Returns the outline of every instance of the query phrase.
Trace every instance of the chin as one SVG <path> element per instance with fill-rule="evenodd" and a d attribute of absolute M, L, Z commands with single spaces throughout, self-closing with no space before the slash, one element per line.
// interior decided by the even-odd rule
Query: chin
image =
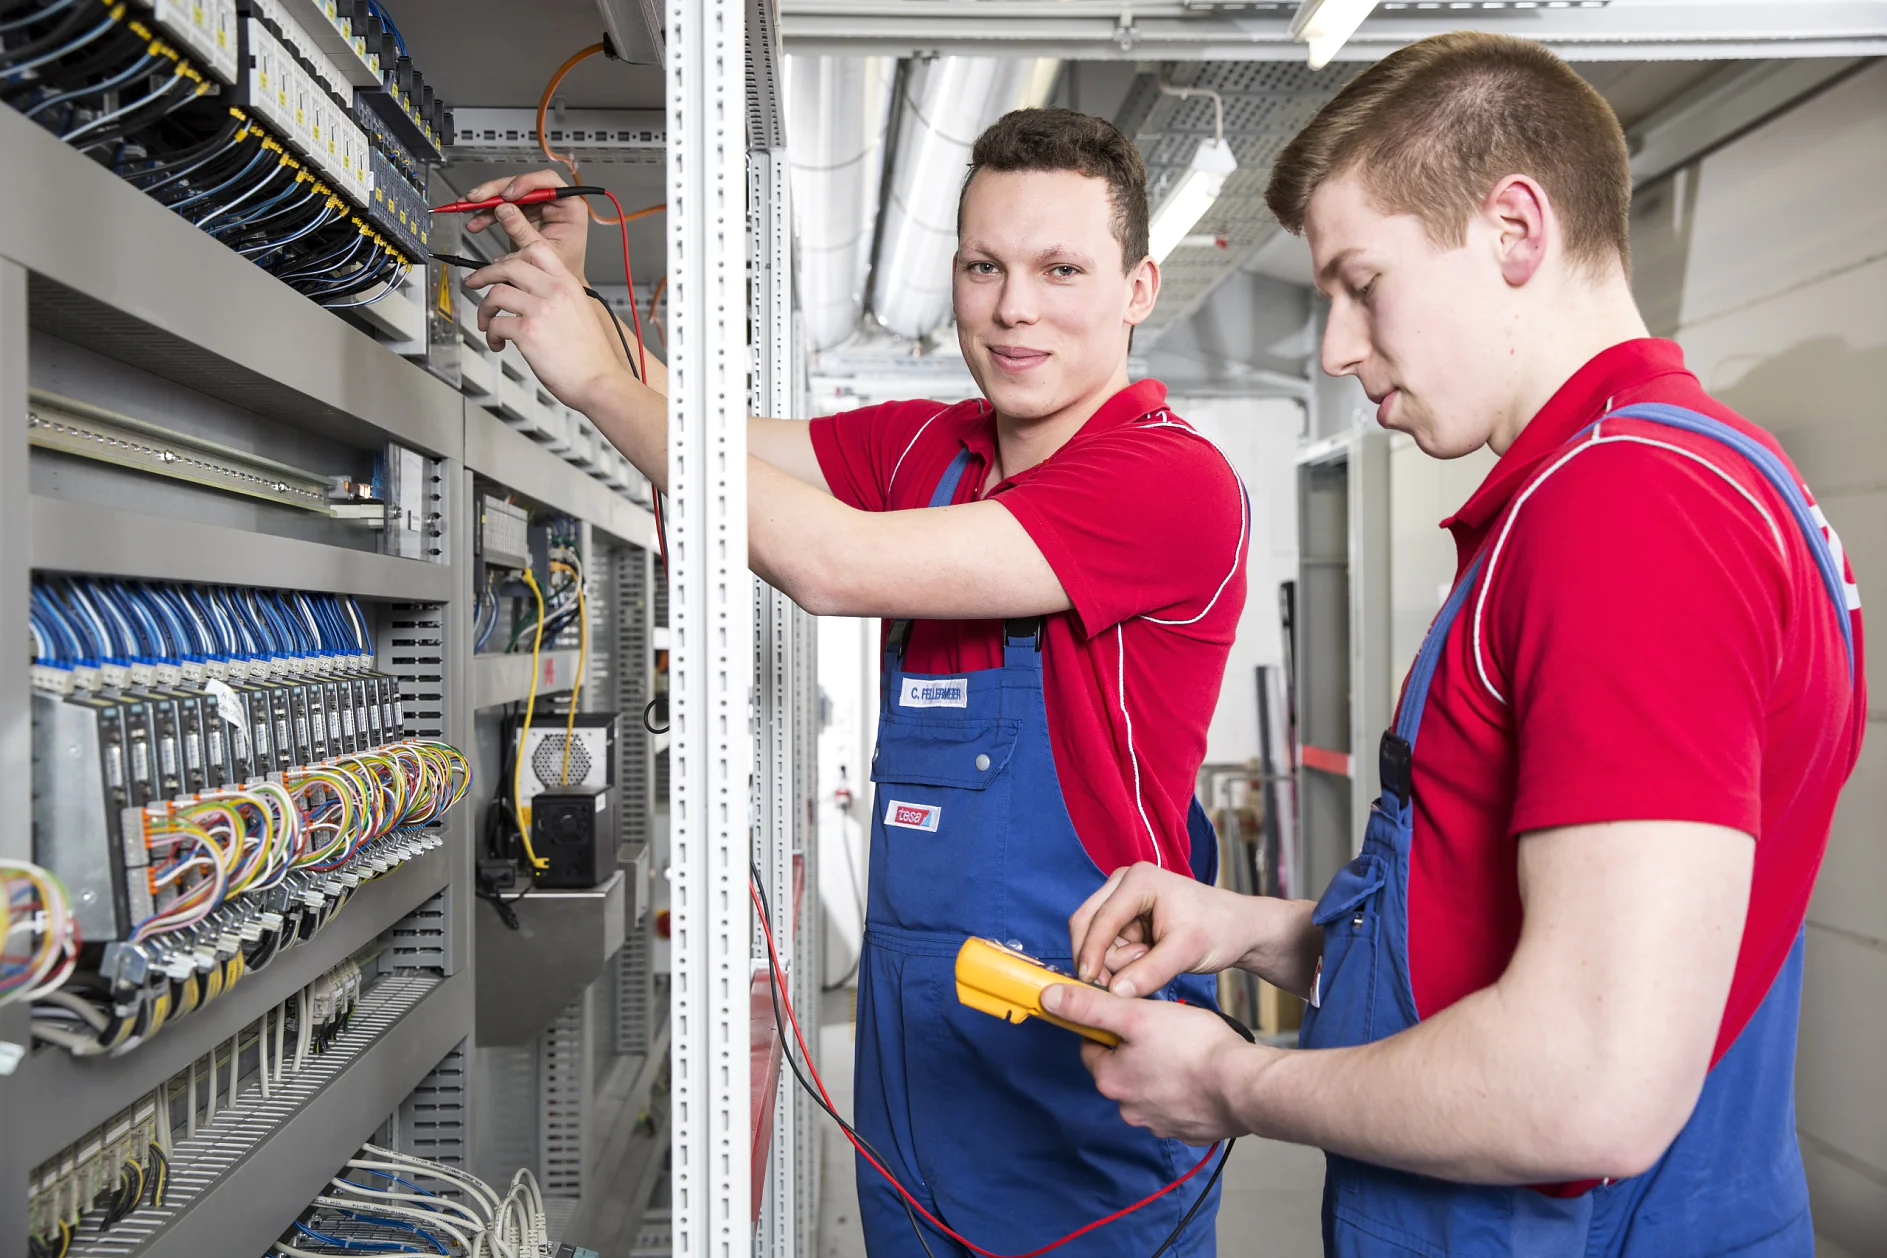
<path fill-rule="evenodd" d="M 990 403 L 1005 416 L 1011 419 L 1028 420 L 1052 414 L 1066 403 L 1056 401 L 1059 392 L 1047 382 L 1032 382 L 1025 384 L 1005 379 L 999 371 L 990 368 L 978 382 Z"/>

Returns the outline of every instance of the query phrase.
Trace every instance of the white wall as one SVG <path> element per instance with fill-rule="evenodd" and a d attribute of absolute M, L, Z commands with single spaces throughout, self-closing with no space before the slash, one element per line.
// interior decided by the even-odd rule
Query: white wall
<path fill-rule="evenodd" d="M 1255 669 L 1261 665 L 1281 665 L 1283 657 L 1278 600 L 1278 585 L 1296 577 L 1295 451 L 1305 414 L 1299 403 L 1287 399 L 1174 397 L 1168 402 L 1173 411 L 1220 447 L 1244 481 L 1251 500 L 1252 527 L 1245 608 L 1227 664 L 1220 700 L 1208 733 L 1207 763 L 1242 763 L 1259 754 Z"/>
<path fill-rule="evenodd" d="M 1456 572 L 1456 552 L 1453 537 L 1439 525 L 1465 503 L 1497 460 L 1486 448 L 1454 460 L 1438 460 L 1423 453 L 1406 434 L 1393 434 L 1390 447 L 1391 523 L 1391 695 L 1398 695 L 1426 632 L 1451 587 Z"/>
<path fill-rule="evenodd" d="M 823 723 L 818 738 L 819 789 L 817 798 L 818 888 L 826 914 L 826 982 L 834 982 L 852 964 L 862 938 L 863 898 L 869 849 L 871 790 L 870 763 L 877 721 L 878 652 L 880 621 L 830 616 L 819 621 L 817 682 Z M 851 808 L 841 811 L 837 801 L 842 781 L 852 793 Z"/>
<path fill-rule="evenodd" d="M 1692 369 L 1716 396 L 1774 432 L 1791 455 L 1847 546 L 1864 598 L 1887 592 L 1887 64 L 1877 64 L 1684 171 L 1677 181 L 1641 199 L 1633 220 L 1641 304 L 1683 344 Z M 1798 1119 L 1819 1234 L 1855 1255 L 1887 1252 L 1887 1089 L 1877 1065 L 1887 1041 L 1887 849 L 1880 822 L 1887 803 L 1887 734 L 1879 707 L 1870 713 L 1870 742 L 1842 800 L 1810 913 L 1797 1082 Z"/>

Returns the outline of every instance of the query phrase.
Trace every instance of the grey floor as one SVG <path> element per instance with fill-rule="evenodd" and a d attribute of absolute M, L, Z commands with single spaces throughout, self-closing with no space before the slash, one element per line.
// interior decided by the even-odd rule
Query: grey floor
<path fill-rule="evenodd" d="M 1266 1258 L 1317 1258 L 1321 1253 L 1318 1218 L 1324 1160 L 1319 1152 L 1298 1146 L 1247 1139 L 1237 1143 L 1225 1171 L 1218 1230 L 1221 1252 L 1226 1255 L 1261 1254 Z M 857 1218 L 853 1152 L 841 1134 L 828 1126 L 822 1135 L 824 1192 L 820 1205 L 819 1258 L 864 1258 L 865 1251 Z M 834 1002 L 827 1005 L 829 1023 L 821 1030 L 822 1075 L 842 1113 L 850 1113 L 852 1028 L 843 1007 Z"/>

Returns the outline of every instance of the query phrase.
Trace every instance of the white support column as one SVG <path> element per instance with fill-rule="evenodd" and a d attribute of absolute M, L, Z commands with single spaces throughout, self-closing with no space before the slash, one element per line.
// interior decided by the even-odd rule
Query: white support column
<path fill-rule="evenodd" d="M 749 1015 L 751 911 L 747 891 L 753 747 L 749 730 L 754 626 L 746 540 L 747 309 L 746 304 L 746 8 L 742 0 L 667 0 L 669 268 L 672 319 L 669 405 L 671 690 L 673 1220 L 675 1253 L 693 1258 L 746 1258 L 751 1250 Z"/>
<path fill-rule="evenodd" d="M 783 962 L 790 965 L 789 990 L 802 1021 L 816 1020 L 817 995 L 807 998 L 801 951 L 796 945 L 793 866 L 797 817 L 805 812 L 798 772 L 808 751 L 799 741 L 798 707 L 807 682 L 799 662 L 803 615 L 785 595 L 754 579 L 755 602 L 762 633 L 755 659 L 757 688 L 756 733 L 760 769 L 755 782 L 760 805 L 753 853 L 767 884 L 775 940 Z M 758 415 L 793 418 L 792 318 L 790 174 L 784 151 L 756 148 L 748 156 L 751 327 L 755 330 L 751 405 Z M 757 1254 L 786 1258 L 796 1253 L 795 1228 L 805 1208 L 799 1195 L 800 1124 L 805 1110 L 789 1071 L 783 1070 L 776 1095 Z M 757 941 L 756 962 L 765 965 L 764 941 Z"/>

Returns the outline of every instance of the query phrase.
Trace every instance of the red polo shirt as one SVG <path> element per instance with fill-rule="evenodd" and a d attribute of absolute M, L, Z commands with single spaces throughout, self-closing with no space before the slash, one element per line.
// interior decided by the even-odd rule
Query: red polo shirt
<path fill-rule="evenodd" d="M 1529 424 L 1466 505 L 1449 521 L 1462 569 L 1486 546 L 1490 559 L 1445 642 L 1422 722 L 1414 764 L 1414 828 L 1410 880 L 1410 970 L 1418 1010 L 1426 1016 L 1497 980 L 1511 958 L 1521 926 L 1515 839 L 1530 831 L 1617 820 L 1681 820 L 1726 826 L 1755 836 L 1754 876 L 1745 932 L 1712 1063 L 1728 1048 L 1762 1000 L 1801 928 L 1838 794 L 1857 758 L 1866 716 L 1858 601 L 1838 538 L 1829 535 L 1849 588 L 1856 655 L 1853 683 L 1837 614 L 1807 544 L 1783 499 L 1754 467 L 1715 439 L 1609 420 L 1597 435 L 1617 437 L 1571 453 L 1566 443 L 1608 411 L 1643 401 L 1677 404 L 1724 421 L 1786 458 L 1769 435 L 1707 396 L 1672 342 L 1640 339 L 1605 350 L 1568 381 Z"/>
<path fill-rule="evenodd" d="M 1072 600 L 1072 611 L 1047 618 L 1044 645 L 1044 684 L 1048 729 L 1061 788 L 1076 833 L 1100 871 L 1147 859 L 1184 872 L 1190 868 L 1186 816 L 1245 594 L 1248 513 L 1243 487 L 1221 451 L 1164 408 L 1165 386 L 1142 380 L 1110 398 L 1052 457 L 983 491 L 997 442 L 994 413 L 987 403 L 896 402 L 813 420 L 810 434 L 826 480 L 838 500 L 870 512 L 927 507 L 950 461 L 963 449 L 971 455 L 952 503 L 991 498 L 1006 507 L 1034 540 Z M 949 674 L 1002 666 L 1001 621 L 947 620 L 915 622 L 906 646 L 906 668 L 918 673 Z"/>

